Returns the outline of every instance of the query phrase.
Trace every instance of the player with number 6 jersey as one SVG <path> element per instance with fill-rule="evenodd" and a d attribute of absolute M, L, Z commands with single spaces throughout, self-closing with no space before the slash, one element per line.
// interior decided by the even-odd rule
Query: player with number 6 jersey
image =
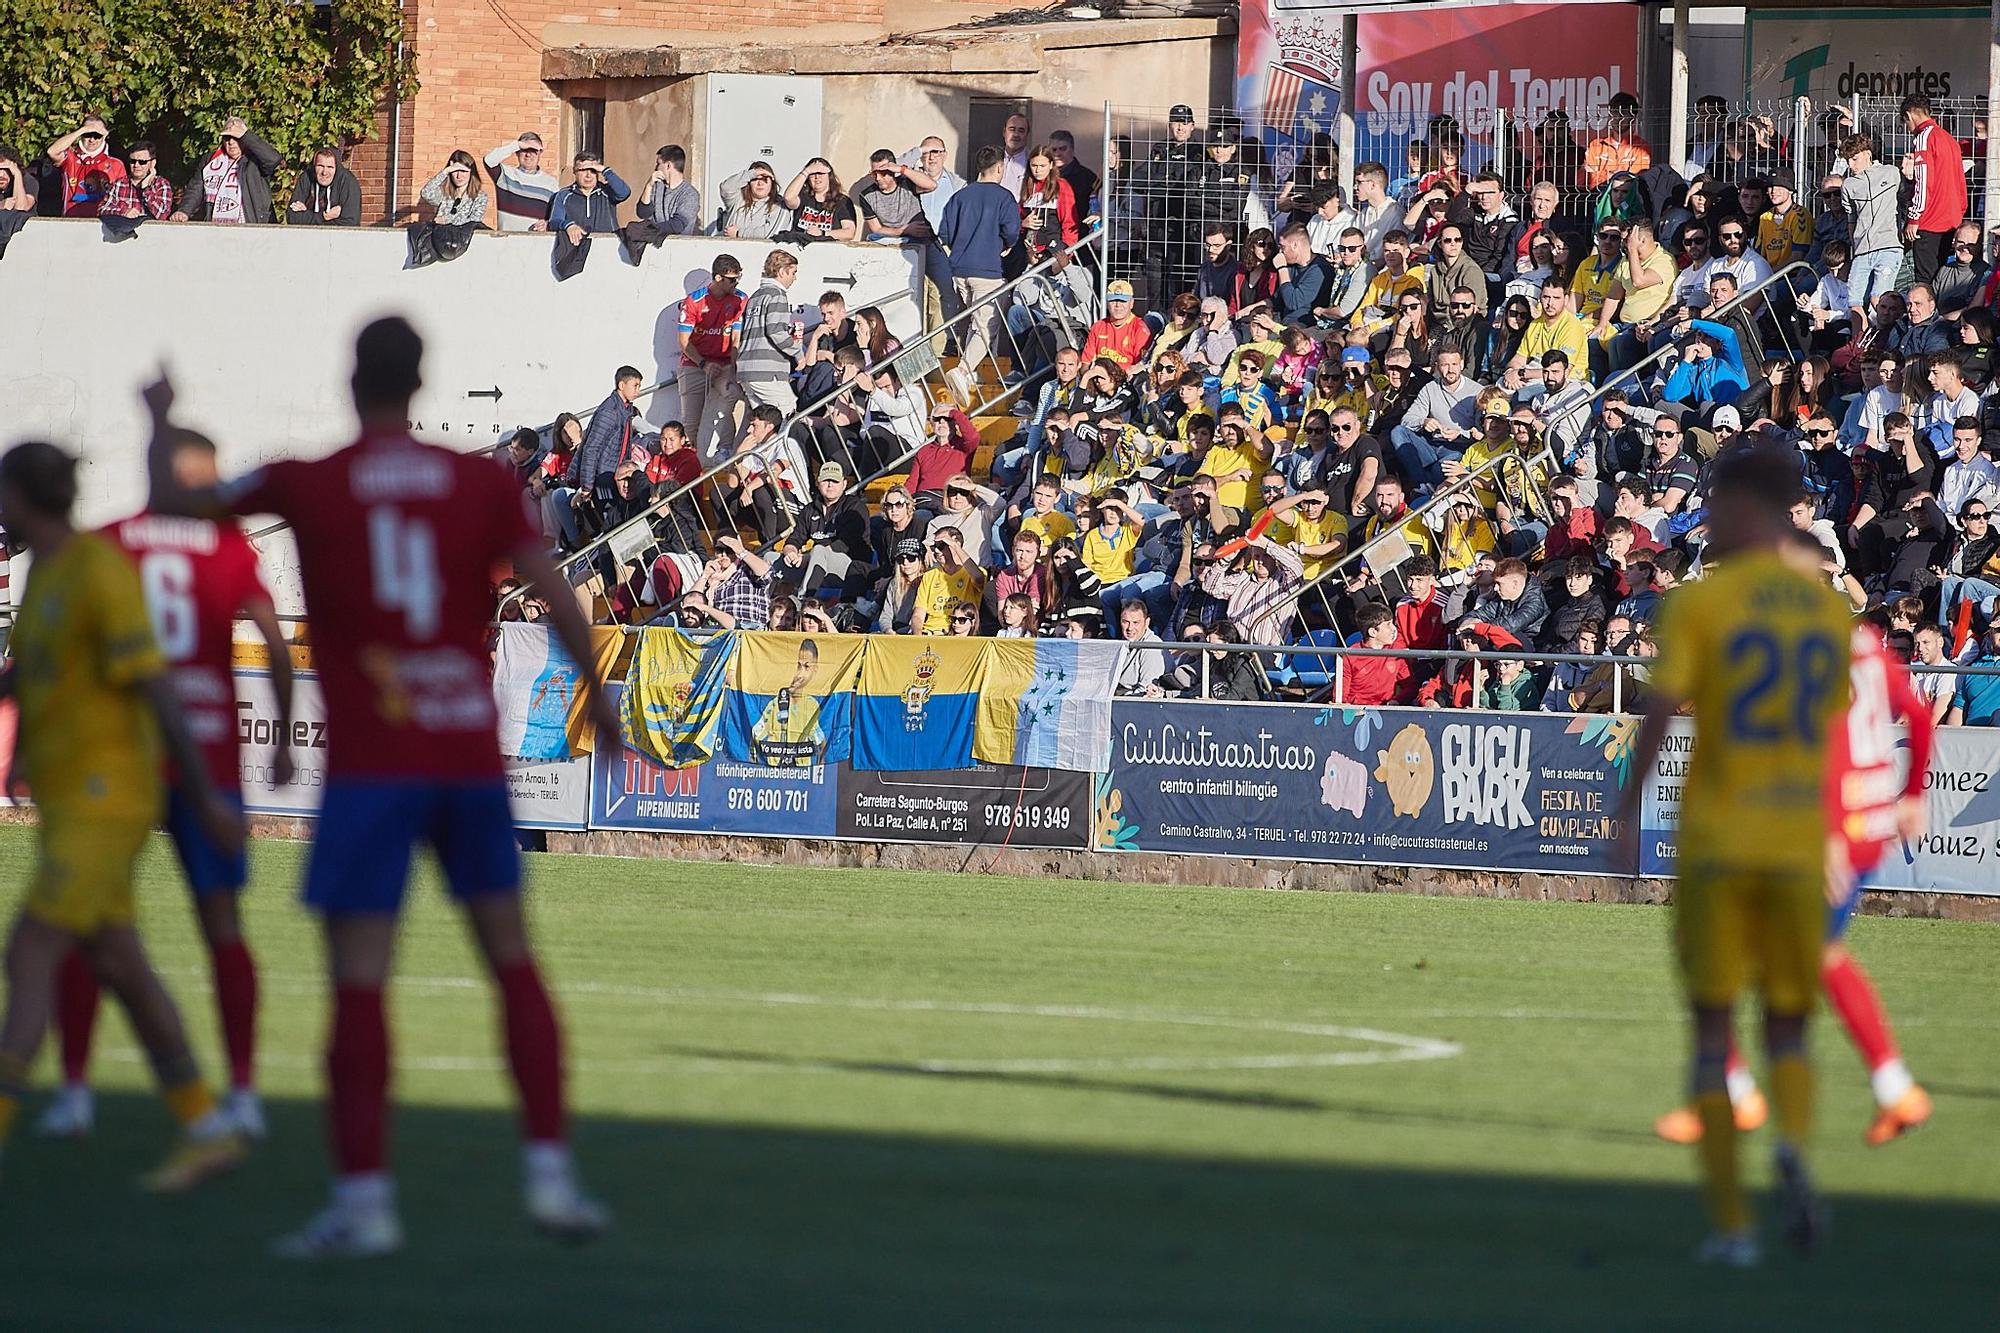
<path fill-rule="evenodd" d="M 495 569 L 510 563 L 526 582 L 547 589 L 553 629 L 576 662 L 596 725 L 615 734 L 618 722 L 591 663 L 584 617 L 548 559 L 511 477 L 498 463 L 416 441 L 408 431 L 411 401 L 420 383 L 421 341 L 408 323 L 393 316 L 370 323 L 358 336 L 351 386 L 360 428 L 358 440 L 323 459 L 275 462 L 218 489 L 180 486 L 165 457 L 173 388 L 163 379 L 145 392 L 156 430 L 150 459 L 156 509 L 200 515 L 272 513 L 289 523 L 296 542 L 315 665 L 320 672 L 327 713 L 327 782 L 307 874 L 305 899 L 323 917 L 333 989 L 328 1108 L 337 1175 L 331 1205 L 274 1247 L 281 1256 L 307 1259 L 377 1255 L 399 1248 L 401 1235 L 387 1153 L 389 1046 L 384 994 L 393 963 L 397 918 L 417 843 L 431 846 L 499 988 L 507 1053 L 521 1103 L 525 1210 L 537 1229 L 567 1239 L 589 1239 L 609 1225 L 604 1209 L 581 1192 L 567 1147 L 558 1023 L 530 948 L 519 893 L 521 874 L 486 654 Z"/>
<path fill-rule="evenodd" d="M 239 614 L 254 622 L 268 650 L 281 734 L 289 734 L 292 671 L 287 646 L 250 543 L 235 526 L 143 511 L 103 530 L 135 564 L 155 638 L 167 665 L 168 681 L 216 792 L 240 812 L 242 807 L 238 715 L 233 676 L 234 623 Z M 263 1138 L 266 1122 L 253 1083 L 257 998 L 256 969 L 241 928 L 237 897 L 247 882 L 247 857 L 241 845 L 223 850 L 206 834 L 178 784 L 169 788 L 167 826 L 195 902 L 197 917 L 210 955 L 213 987 L 232 1083 L 222 1109 L 246 1136 Z M 56 1015 L 65 1083 L 38 1123 L 40 1133 L 78 1137 L 91 1131 L 95 1106 L 86 1076 L 101 988 L 81 949 L 70 951 L 58 975 Z M 174 469 L 190 485 L 215 484 L 215 446 L 204 436 L 183 430 L 174 442 Z M 273 763 L 280 784 L 289 777 L 290 756 L 281 744 Z"/>

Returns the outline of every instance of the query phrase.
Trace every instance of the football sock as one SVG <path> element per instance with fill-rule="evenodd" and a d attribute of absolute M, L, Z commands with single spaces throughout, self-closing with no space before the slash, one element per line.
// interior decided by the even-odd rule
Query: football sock
<path fill-rule="evenodd" d="M 1725 1085 L 1731 1104 L 1740 1103 L 1756 1091 L 1756 1082 L 1741 1054 L 1740 1049 L 1732 1039 L 1727 1059 L 1725 1077 Z"/>
<path fill-rule="evenodd" d="M 556 1017 L 533 961 L 523 960 L 498 966 L 495 973 L 501 991 L 508 1058 L 521 1100 L 521 1132 L 525 1140 L 537 1143 L 560 1142 L 565 1135 L 561 1038 Z"/>
<path fill-rule="evenodd" d="M 1772 1053 L 1770 1075 L 1776 1123 L 1782 1140 L 1795 1148 L 1803 1148 L 1810 1132 L 1813 1090 L 1811 1072 L 1802 1048 Z"/>
<path fill-rule="evenodd" d="M 100 988 L 91 966 L 81 950 L 71 947 L 58 968 L 56 989 L 56 1018 L 63 1076 L 66 1083 L 77 1086 L 86 1083 L 95 1023 L 100 1000 Z"/>
<path fill-rule="evenodd" d="M 28 1089 L 28 1063 L 15 1057 L 0 1054 L 0 1146 L 5 1144 Z"/>
<path fill-rule="evenodd" d="M 338 1174 L 344 1177 L 383 1172 L 386 1163 L 387 1097 L 390 1069 L 390 1052 L 383 993 L 378 987 L 336 986 L 332 1034 L 327 1054 L 330 1132 Z"/>
<path fill-rule="evenodd" d="M 1749 1215 L 1739 1176 L 1737 1133 L 1733 1110 L 1726 1090 L 1698 1091 L 1694 1102 L 1703 1126 L 1703 1133 L 1698 1148 L 1702 1168 L 1704 1195 L 1711 1226 L 1717 1232 L 1734 1233 L 1746 1230 L 1749 1225 Z"/>
<path fill-rule="evenodd" d="M 1828 1000 L 1840 1016 L 1871 1074 L 1879 1074 L 1887 1066 L 1894 1066 L 1887 1078 L 1873 1078 L 1878 1102 L 1889 1106 L 1909 1089 L 1911 1079 L 1899 1058 L 1898 1049 L 1879 997 L 1865 971 L 1852 956 L 1842 951 L 1838 959 L 1823 966 L 1823 984 Z M 1885 1084 L 1892 1095 L 1883 1098 Z"/>
<path fill-rule="evenodd" d="M 258 988 L 255 964 L 245 942 L 239 938 L 215 945 L 211 961 L 222 1036 L 229 1063 L 232 1086 L 245 1089 L 252 1085 Z"/>

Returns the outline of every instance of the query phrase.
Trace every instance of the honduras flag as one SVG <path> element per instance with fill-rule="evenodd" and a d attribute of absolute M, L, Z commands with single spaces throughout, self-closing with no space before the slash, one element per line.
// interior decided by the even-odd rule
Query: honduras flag
<path fill-rule="evenodd" d="M 1108 772 L 1112 730 L 1112 699 L 1124 645 L 1117 642 L 1046 638 L 989 640 L 982 662 L 973 754 L 978 761 L 1089 772 Z"/>

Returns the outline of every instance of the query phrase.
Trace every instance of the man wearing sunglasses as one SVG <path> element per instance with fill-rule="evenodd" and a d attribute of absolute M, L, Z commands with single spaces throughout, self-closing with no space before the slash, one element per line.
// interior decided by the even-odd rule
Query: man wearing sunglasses
<path fill-rule="evenodd" d="M 85 117 L 77 128 L 61 137 L 47 148 L 47 158 L 61 177 L 61 193 L 57 199 L 45 201 L 45 210 L 64 217 L 88 217 L 98 215 L 102 202 L 95 198 L 83 199 L 82 184 L 92 172 L 102 172 L 112 186 L 127 178 L 126 165 L 109 152 L 107 125 L 101 116 L 92 114 Z"/>
<path fill-rule="evenodd" d="M 100 216 L 133 219 L 147 218 L 160 219 L 168 217 L 173 210 L 174 193 L 171 185 L 158 170 L 156 148 L 148 141 L 139 141 L 129 147 L 129 176 L 112 182 L 100 207 Z"/>
<path fill-rule="evenodd" d="M 1426 292 L 1431 320 L 1441 324 L 1449 318 L 1452 296 L 1456 289 L 1463 288 L 1470 292 L 1478 310 L 1485 310 L 1488 301 L 1486 276 L 1479 264 L 1469 257 L 1466 251 L 1466 231 L 1460 224 L 1447 222 L 1440 230 L 1431 262 L 1427 270 Z"/>
<path fill-rule="evenodd" d="M 549 214 L 550 201 L 559 188 L 559 180 L 543 168 L 545 153 L 541 136 L 533 131 L 524 131 L 514 140 L 494 148 L 483 157 L 484 164 L 493 181 L 497 203 L 497 224 L 500 231 L 523 232 L 542 229 L 535 224 L 545 222 Z"/>

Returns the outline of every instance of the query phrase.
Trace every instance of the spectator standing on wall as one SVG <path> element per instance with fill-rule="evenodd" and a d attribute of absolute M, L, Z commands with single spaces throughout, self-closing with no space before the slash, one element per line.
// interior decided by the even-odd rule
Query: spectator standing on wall
<path fill-rule="evenodd" d="M 550 213 L 551 200 L 559 188 L 558 179 L 543 169 L 544 149 L 540 134 L 526 130 L 515 140 L 492 149 L 485 155 L 484 163 L 492 177 L 497 200 L 497 224 L 500 231 L 543 230 Z"/>
<path fill-rule="evenodd" d="M 630 187 L 594 153 L 579 153 L 574 159 L 572 184 L 555 191 L 550 198 L 547 218 L 530 226 L 535 231 L 551 230 L 564 233 L 572 244 L 580 244 L 589 234 L 616 232 L 616 208 L 630 196 Z"/>
<path fill-rule="evenodd" d="M 744 397 L 735 374 L 736 353 L 741 341 L 746 300 L 740 292 L 741 263 L 732 255 L 724 253 L 712 260 L 710 282 L 686 296 L 681 303 L 678 334 L 681 362 L 676 381 L 680 397 L 679 414 L 696 449 L 709 461 L 717 461 L 735 434 L 735 409 Z"/>
<path fill-rule="evenodd" d="M 1950 253 L 1951 236 L 1966 217 L 1967 203 L 1963 156 L 1958 142 L 1933 119 L 1929 97 L 1920 93 L 1907 96 L 1900 105 L 1905 123 L 1911 135 L 1911 149 L 1902 160 L 1902 175 L 1911 181 L 1912 191 L 1905 217 L 1904 238 L 1911 246 L 1916 281 L 1927 284 Z"/>
<path fill-rule="evenodd" d="M 1841 199 L 1850 218 L 1850 252 L 1853 256 L 1849 287 L 1858 325 L 1864 325 L 1877 296 L 1894 288 L 1904 251 L 1897 210 L 1902 178 L 1897 169 L 1874 159 L 1875 140 L 1869 133 L 1859 132 L 1848 136 L 1839 148 L 1848 169 L 1840 184 Z"/>
<path fill-rule="evenodd" d="M 422 187 L 420 198 L 435 210 L 434 222 L 444 226 L 484 225 L 487 201 L 484 191 L 477 187 L 477 164 L 466 150 L 454 150 L 443 169 Z"/>
<path fill-rule="evenodd" d="M 174 193 L 171 185 L 158 169 L 157 149 L 150 141 L 138 141 L 128 148 L 129 174 L 112 181 L 99 209 L 99 216 L 109 217 L 163 219 L 169 217 L 173 210 Z"/>
<path fill-rule="evenodd" d="M 944 210 L 952 199 L 966 186 L 966 181 L 949 169 L 947 148 L 942 138 L 931 134 L 901 158 L 902 163 L 932 180 L 933 188 L 920 195 L 920 204 L 930 231 L 926 244 L 924 327 L 936 328 L 958 312 L 958 304 L 953 286 L 949 255 L 937 238 L 942 226 Z"/>
<path fill-rule="evenodd" d="M 736 381 L 751 408 L 772 404 L 789 418 L 797 408 L 797 397 L 789 379 L 803 345 L 802 332 L 789 299 L 789 292 L 798 277 L 798 257 L 783 249 L 774 249 L 766 256 L 759 288 L 748 298 L 742 313 L 742 327 L 735 368 Z"/>
<path fill-rule="evenodd" d="M 998 147 L 982 147 L 975 156 L 976 181 L 958 193 L 946 206 L 938 238 L 949 252 L 955 295 L 962 306 L 972 306 L 1004 285 L 1004 254 L 1020 240 L 1021 212 L 1017 196 L 1001 184 L 1002 155 Z M 1002 316 L 999 302 L 987 302 L 961 331 L 962 354 L 960 364 L 947 371 L 946 379 L 962 405 L 971 405 L 974 385 L 965 367 L 976 367 L 999 338 Z"/>
<path fill-rule="evenodd" d="M 307 171 L 301 173 L 295 185 L 290 205 L 282 220 L 292 225 L 325 225 L 354 226 L 360 224 L 361 198 L 358 180 L 342 163 L 337 148 L 325 147 L 316 151 Z"/>
<path fill-rule="evenodd" d="M 59 192 L 44 200 L 44 211 L 54 216 L 87 217 L 98 215 L 102 199 L 84 200 L 83 184 L 92 173 L 103 173 L 108 183 L 116 183 L 127 175 L 125 164 L 109 152 L 107 125 L 101 116 L 91 114 L 84 117 L 78 128 L 57 139 L 47 150 L 51 185 L 57 185 Z"/>
<path fill-rule="evenodd" d="M 225 224 L 268 223 L 274 220 L 268 175 L 282 162 L 276 149 L 249 130 L 241 116 L 232 116 L 223 127 L 218 148 L 193 174 L 183 192 L 180 207 L 172 216 L 177 222 L 193 219 Z"/>
<path fill-rule="evenodd" d="M 36 182 L 33 175 L 20 161 L 11 148 L 0 144 L 0 212 L 33 213 L 37 206 Z"/>

